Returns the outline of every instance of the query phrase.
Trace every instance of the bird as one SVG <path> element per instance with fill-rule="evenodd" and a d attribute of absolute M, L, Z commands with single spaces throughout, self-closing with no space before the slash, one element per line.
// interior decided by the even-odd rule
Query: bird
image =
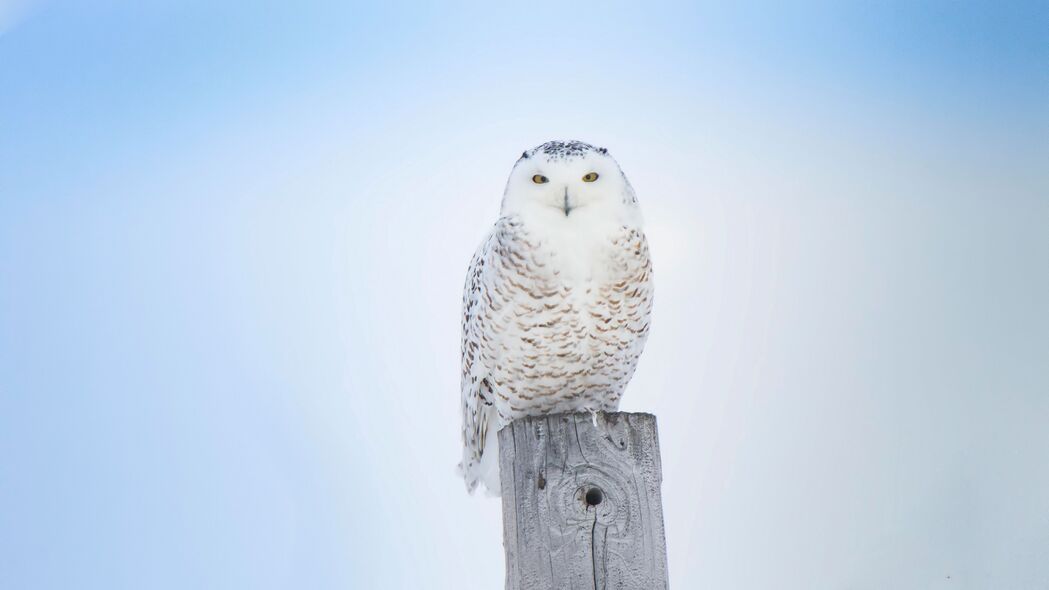
<path fill-rule="evenodd" d="M 523 152 L 511 170 L 502 199 L 499 218 L 472 257 L 464 286 L 461 342 L 462 460 L 458 468 L 471 494 L 482 481 L 490 496 L 500 495 L 498 430 L 517 418 L 555 413 L 616 411 L 648 338 L 653 301 L 653 272 L 640 209 L 632 186 L 608 150 L 584 142 L 555 140 Z"/>

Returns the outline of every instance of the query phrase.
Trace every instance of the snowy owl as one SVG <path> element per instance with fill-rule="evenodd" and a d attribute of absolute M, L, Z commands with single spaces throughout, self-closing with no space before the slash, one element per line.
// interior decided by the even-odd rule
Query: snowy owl
<path fill-rule="evenodd" d="M 473 257 L 466 278 L 463 301 L 461 398 L 463 414 L 462 433 L 464 448 L 460 469 L 471 493 L 481 480 L 492 494 L 499 494 L 497 431 L 511 421 L 524 416 L 580 411 L 615 411 L 633 373 L 648 335 L 653 297 L 652 268 L 638 204 L 632 187 L 608 150 L 577 141 L 551 141 L 523 153 L 511 171 L 502 202 L 500 217 Z"/>

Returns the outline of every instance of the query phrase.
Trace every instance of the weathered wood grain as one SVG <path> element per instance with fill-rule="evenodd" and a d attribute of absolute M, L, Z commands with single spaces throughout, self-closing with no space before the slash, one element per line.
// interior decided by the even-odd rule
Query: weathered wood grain
<path fill-rule="evenodd" d="M 667 562 L 660 492 L 661 472 L 655 416 L 638 413 L 583 413 L 518 419 L 499 431 L 501 486 L 507 571 L 506 590 L 560 590 L 667 589 Z"/>

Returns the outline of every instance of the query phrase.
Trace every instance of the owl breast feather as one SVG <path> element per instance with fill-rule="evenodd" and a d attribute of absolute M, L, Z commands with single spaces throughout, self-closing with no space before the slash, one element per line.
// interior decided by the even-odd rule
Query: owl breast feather
<path fill-rule="evenodd" d="M 537 238 L 520 223 L 509 219 L 497 234 L 491 253 L 493 257 L 483 288 L 490 300 L 492 338 L 489 382 L 501 423 L 526 415 L 585 410 L 615 410 L 634 369 L 647 336 L 651 303 L 651 269 L 647 245 L 640 230 L 621 227 L 601 241 L 586 242 Z"/>

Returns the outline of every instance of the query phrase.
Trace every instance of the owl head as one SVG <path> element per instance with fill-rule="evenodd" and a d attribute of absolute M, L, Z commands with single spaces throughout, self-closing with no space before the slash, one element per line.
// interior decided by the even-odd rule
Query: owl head
<path fill-rule="evenodd" d="M 522 215 L 541 222 L 570 224 L 604 220 L 619 224 L 640 225 L 640 212 L 634 192 L 619 166 L 605 148 L 599 148 L 580 141 L 550 141 L 523 153 L 516 163 L 510 175 L 502 203 L 502 215 Z"/>

